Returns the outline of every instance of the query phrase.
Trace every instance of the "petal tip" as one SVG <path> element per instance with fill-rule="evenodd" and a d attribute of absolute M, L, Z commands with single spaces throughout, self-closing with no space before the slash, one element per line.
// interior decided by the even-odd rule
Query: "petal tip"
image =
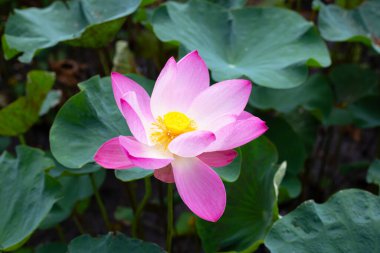
<path fill-rule="evenodd" d="M 168 60 L 167 63 L 174 64 L 172 63 L 176 63 L 176 61 L 174 57 L 175 56 L 171 56 Z"/>
<path fill-rule="evenodd" d="M 236 150 L 232 149 L 230 152 L 230 157 L 229 157 L 231 161 L 231 162 L 238 156 L 238 152 Z"/>
<path fill-rule="evenodd" d="M 260 119 L 261 123 L 260 121 L 258 124 L 260 126 L 261 132 L 260 130 L 261 134 L 260 135 L 264 134 L 269 128 L 266 123 L 266 122 Z"/>
<path fill-rule="evenodd" d="M 186 60 L 192 61 L 194 63 L 201 64 L 202 68 L 204 68 L 208 70 L 207 66 L 205 62 L 201 56 L 200 55 L 198 51 L 199 50 L 194 50 L 192 51 L 184 56 L 185 57 L 182 57 L 178 63 L 179 64 L 185 62 L 186 62 Z"/>
<path fill-rule="evenodd" d="M 252 86 L 252 82 L 250 80 L 242 79 L 244 84 L 247 86 Z"/>
<path fill-rule="evenodd" d="M 210 215 L 210 214 L 206 216 L 207 215 L 201 215 L 197 214 L 199 217 L 207 221 L 215 223 L 220 220 L 220 219 L 223 215 L 225 210 L 225 205 L 224 203 L 224 208 L 217 213 L 213 214 Z"/>
<path fill-rule="evenodd" d="M 113 79 L 119 77 L 126 77 L 124 75 L 118 72 L 113 71 L 112 73 L 111 71 L 110 77 L 111 75 L 111 79 Z"/>

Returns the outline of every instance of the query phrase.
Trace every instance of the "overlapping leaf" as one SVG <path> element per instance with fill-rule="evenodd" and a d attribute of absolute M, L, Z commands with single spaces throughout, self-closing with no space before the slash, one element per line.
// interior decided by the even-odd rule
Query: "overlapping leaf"
<path fill-rule="evenodd" d="M 236 149 L 237 153 L 238 151 L 238 156 L 235 158 L 233 162 L 226 166 L 218 168 L 214 168 L 214 169 L 223 180 L 223 181 L 228 182 L 234 182 L 239 178 L 241 170 L 242 162 L 243 156 L 242 158 L 242 153 L 240 148 Z"/>
<path fill-rule="evenodd" d="M 326 125 L 340 125 L 355 124 L 356 126 L 364 128 L 373 127 L 380 125 L 380 98 L 379 79 L 377 73 L 370 69 L 364 68 L 358 65 L 350 64 L 344 64 L 334 68 L 329 75 L 329 79 L 335 92 L 336 99 L 335 103 L 336 105 L 328 116 L 323 120 Z"/>
<path fill-rule="evenodd" d="M 359 41 L 372 46 L 376 51 L 380 53 L 380 2 L 377 0 L 368 0 L 363 2 L 363 4 L 353 10 L 346 10 L 336 5 L 328 5 L 322 4 L 319 0 L 315 2 L 320 8 L 318 23 L 319 29 L 323 38 L 329 41 Z"/>
<path fill-rule="evenodd" d="M 380 198 L 368 192 L 355 189 L 341 191 L 332 196 L 326 203 L 318 204 L 313 201 L 307 201 L 302 204 L 295 210 L 285 216 L 274 224 L 270 232 L 265 240 L 265 244 L 272 253 L 290 253 L 297 252 L 318 253 L 322 252 L 327 253 L 354 252 L 365 252 L 372 253 L 379 252 L 380 248 L 379 240 L 380 238 Z"/>
<path fill-rule="evenodd" d="M 145 178 L 146 177 L 153 175 L 153 170 L 149 170 L 137 168 L 130 168 L 132 169 L 124 170 L 115 170 L 115 176 L 120 180 L 124 182 L 127 182 Z"/>
<path fill-rule="evenodd" d="M 315 74 L 308 78 L 308 80 L 298 87 L 287 89 L 275 89 L 258 86 L 254 86 L 251 94 L 250 103 L 252 106 L 262 109 L 274 109 L 281 112 L 289 112 L 300 106 L 311 111 L 315 111 L 319 115 L 328 115 L 332 109 L 334 96 L 326 78 L 320 74 Z"/>
<path fill-rule="evenodd" d="M 98 48 L 107 44 L 119 30 L 124 22 L 126 16 L 135 11 L 142 0 L 130 0 L 126 1 L 110 0 L 105 1 L 99 0 L 84 1 L 76 0 L 72 0 L 65 3 L 60 1 L 56 1 L 48 7 L 42 9 L 34 8 L 30 8 L 22 10 L 15 10 L 15 14 L 10 16 L 5 27 L 5 33 L 3 39 L 7 42 L 2 44 L 7 59 L 15 56 L 15 50 L 22 53 L 19 60 L 23 62 L 30 62 L 37 51 L 43 49 L 51 47 L 61 42 L 65 42 L 75 46 Z"/>
<path fill-rule="evenodd" d="M 62 188 L 61 193 L 62 197 L 53 207 L 47 216 L 44 220 L 40 225 L 39 228 L 44 229 L 50 228 L 66 219 L 70 216 L 75 205 L 78 201 L 83 200 L 89 197 L 93 194 L 93 189 L 91 184 L 90 175 L 61 175 L 55 179 L 61 184 Z M 105 174 L 104 170 L 100 170 L 94 174 L 95 180 L 97 187 L 101 186 L 105 178 Z"/>
<path fill-rule="evenodd" d="M 329 78 L 333 84 L 335 93 L 337 97 L 337 103 L 348 104 L 352 103 L 363 97 L 370 95 L 379 94 L 378 77 L 376 72 L 370 69 L 361 67 L 361 66 L 354 64 L 343 64 L 335 67 L 333 69 L 329 75 Z"/>
<path fill-rule="evenodd" d="M 125 120 L 118 109 L 114 100 L 110 78 L 101 78 L 96 76 L 78 85 L 82 91 L 69 99 L 59 111 L 53 124 L 50 133 L 50 141 L 52 153 L 59 163 L 69 168 L 80 168 L 88 163 L 93 162 L 93 157 L 97 149 L 106 141 L 114 137 L 121 135 L 131 135 Z M 135 76 L 129 76 L 134 79 L 140 84 L 150 90 L 153 88 L 153 81 L 141 77 Z"/>
<path fill-rule="evenodd" d="M 0 164 L 1 172 L 0 183 L 1 187 L 0 196 L 0 218 L 0 251 L 16 247 L 21 246 L 47 215 L 55 202 L 59 199 L 60 189 L 59 183 L 49 176 L 43 171 L 55 165 L 50 158 L 46 157 L 42 151 L 24 146 L 20 146 L 16 148 L 17 158 L 12 157 L 9 153 L 5 152 L 0 156 Z"/>
<path fill-rule="evenodd" d="M 0 110 L 0 135 L 11 136 L 16 136 L 26 132 L 38 120 L 41 108 L 45 98 L 52 87 L 54 83 L 55 79 L 54 73 L 43 71 L 32 71 L 27 74 L 26 92 L 25 96 L 21 97 L 4 108 Z"/>
<path fill-rule="evenodd" d="M 367 177 L 367 179 L 366 177 L 368 183 L 372 183 L 377 184 L 380 188 L 380 160 L 378 159 L 376 159 L 370 166 L 368 170 Z"/>
<path fill-rule="evenodd" d="M 275 175 L 278 167 L 276 165 L 278 158 L 277 152 L 275 147 L 269 140 L 264 137 L 260 138 L 242 147 L 243 160 L 241 174 L 238 180 L 232 183 L 225 183 L 227 191 L 227 204 L 225 212 L 221 219 L 215 223 L 211 223 L 201 220 L 197 220 L 197 229 L 202 241 L 203 247 L 206 252 L 214 252 L 222 250 L 243 250 L 249 247 L 256 247 L 260 245 L 268 230 L 277 216 L 277 201 L 276 190 L 274 184 Z"/>
<path fill-rule="evenodd" d="M 285 199 L 297 197 L 301 191 L 301 185 L 298 177 L 304 166 L 304 163 L 307 157 L 305 146 L 300 137 L 293 129 L 284 119 L 280 117 L 274 118 L 267 118 L 266 121 L 269 128 L 266 135 L 276 146 L 278 150 L 279 156 L 279 162 L 286 161 L 287 165 L 287 172 L 283 181 L 281 185 L 281 192 L 280 197 Z"/>
<path fill-rule="evenodd" d="M 296 87 L 307 79 L 307 69 L 306 64 L 317 66 L 328 66 L 330 62 L 329 54 L 325 45 L 310 22 L 305 21 L 301 16 L 294 12 L 278 8 L 257 8 L 251 7 L 236 9 L 228 9 L 222 6 L 205 1 L 194 0 L 187 3 L 182 3 L 169 2 L 157 9 L 153 17 L 153 26 L 156 34 L 162 41 L 178 41 L 189 50 L 197 49 L 208 65 L 212 72 L 213 78 L 218 81 L 246 76 L 259 85 L 275 88 L 287 88 Z"/>
<path fill-rule="evenodd" d="M 141 253 L 164 253 L 165 251 L 155 244 L 146 242 L 136 239 L 127 237 L 123 234 L 119 233 L 115 234 L 109 234 L 95 238 L 88 235 L 83 235 L 74 239 L 70 243 L 68 247 L 68 253 L 89 253 L 87 252 L 96 253 L 122 253 L 126 252 Z"/>

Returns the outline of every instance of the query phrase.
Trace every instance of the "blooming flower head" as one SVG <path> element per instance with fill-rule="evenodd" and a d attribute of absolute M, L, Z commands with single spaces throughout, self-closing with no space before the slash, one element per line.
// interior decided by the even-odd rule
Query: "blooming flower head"
<path fill-rule="evenodd" d="M 128 169 L 133 167 L 154 170 L 154 176 L 163 182 L 174 183 L 184 203 L 197 215 L 203 219 L 215 222 L 220 218 L 224 211 L 226 203 L 226 192 L 222 181 L 213 168 L 227 166 L 238 154 L 233 149 L 247 143 L 263 134 L 268 129 L 263 121 L 244 110 L 249 98 L 251 90 L 251 83 L 247 80 L 239 79 L 223 81 L 210 86 L 209 74 L 207 67 L 197 51 L 193 51 L 177 62 L 172 57 L 168 61 L 158 77 L 151 98 L 141 86 L 132 80 L 118 73 L 111 73 L 112 85 L 116 104 L 125 118 L 131 132 L 134 136 L 120 136 L 109 140 L 100 147 L 94 156 L 94 160 L 103 167 L 113 169 Z"/>

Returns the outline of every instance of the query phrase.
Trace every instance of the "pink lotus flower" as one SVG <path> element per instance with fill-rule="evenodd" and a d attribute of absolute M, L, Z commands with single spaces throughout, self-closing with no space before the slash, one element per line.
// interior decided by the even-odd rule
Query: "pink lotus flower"
<path fill-rule="evenodd" d="M 94 159 L 101 166 L 112 169 L 125 169 L 136 167 L 154 170 L 154 176 L 161 181 L 169 183 L 175 183 L 178 191 L 185 204 L 197 215 L 206 220 L 215 222 L 222 216 L 226 203 L 226 192 L 222 181 L 216 172 L 210 167 L 222 167 L 231 163 L 238 153 L 232 149 L 247 143 L 261 135 L 267 130 L 265 122 L 245 111 L 251 90 L 251 83 L 246 80 L 238 79 L 225 81 L 209 86 L 209 75 L 207 67 L 196 50 L 187 55 L 177 63 L 173 57 L 169 59 L 159 76 L 156 82 L 151 98 L 143 88 L 132 80 L 118 73 L 111 73 L 112 85 L 115 99 L 118 107 L 125 118 L 133 136 L 120 136 L 109 140 L 102 145 L 95 154 Z"/>

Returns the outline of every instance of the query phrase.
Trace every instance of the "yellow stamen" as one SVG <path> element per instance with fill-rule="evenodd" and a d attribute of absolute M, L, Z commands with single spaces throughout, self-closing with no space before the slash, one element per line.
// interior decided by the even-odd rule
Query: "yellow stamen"
<path fill-rule="evenodd" d="M 162 117 L 158 117 L 156 122 L 153 123 L 151 138 L 152 142 L 162 146 L 165 150 L 170 142 L 176 137 L 184 133 L 192 131 L 196 129 L 194 121 L 189 118 L 184 114 L 180 112 L 169 112 Z"/>

